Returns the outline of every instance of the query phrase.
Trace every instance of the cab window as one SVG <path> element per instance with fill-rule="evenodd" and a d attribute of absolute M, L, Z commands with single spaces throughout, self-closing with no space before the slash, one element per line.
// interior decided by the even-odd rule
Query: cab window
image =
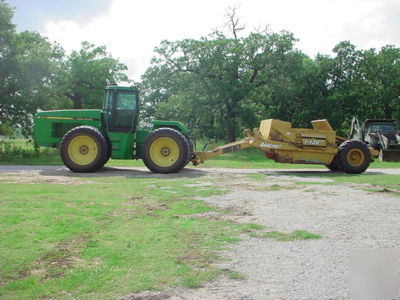
<path fill-rule="evenodd" d="M 136 95 L 130 92 L 130 93 L 120 91 L 117 95 L 117 102 L 116 109 L 119 110 L 135 110 L 136 106 Z"/>
<path fill-rule="evenodd" d="M 113 93 L 109 91 L 107 91 L 105 98 L 103 109 L 106 110 L 111 110 L 113 105 Z"/>

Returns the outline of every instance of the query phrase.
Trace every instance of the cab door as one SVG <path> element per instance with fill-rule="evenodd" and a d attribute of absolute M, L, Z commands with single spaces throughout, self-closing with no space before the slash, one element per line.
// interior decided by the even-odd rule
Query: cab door
<path fill-rule="evenodd" d="M 107 91 L 104 108 L 105 115 L 107 128 L 108 131 L 133 132 L 136 130 L 139 109 L 138 104 L 138 92 L 135 90 L 122 90 L 115 89 Z"/>

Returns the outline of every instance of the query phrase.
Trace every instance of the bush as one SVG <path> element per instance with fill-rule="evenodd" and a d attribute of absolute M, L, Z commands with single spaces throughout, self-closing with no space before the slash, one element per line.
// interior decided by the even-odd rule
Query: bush
<path fill-rule="evenodd" d="M 12 139 L 8 138 L 0 137 L 0 160 L 14 160 L 20 158 L 30 159 L 35 158 L 51 157 L 58 156 L 58 149 L 46 148 L 39 148 L 35 146 L 32 140 L 28 139 Z"/>

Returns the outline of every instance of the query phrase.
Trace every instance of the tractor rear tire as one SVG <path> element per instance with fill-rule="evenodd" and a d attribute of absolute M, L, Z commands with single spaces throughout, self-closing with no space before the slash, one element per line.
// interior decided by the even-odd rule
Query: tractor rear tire
<path fill-rule="evenodd" d="M 340 166 L 338 162 L 338 158 L 336 155 L 330 164 L 326 164 L 325 166 L 330 170 L 333 172 L 338 172 L 342 171 Z"/>
<path fill-rule="evenodd" d="M 178 172 L 186 165 L 191 158 L 192 152 L 189 141 L 183 134 L 176 130 L 171 128 L 160 128 L 149 134 L 143 144 L 142 152 L 143 162 L 152 172 L 165 174 Z"/>
<path fill-rule="evenodd" d="M 65 134 L 60 145 L 60 152 L 61 158 L 64 163 L 71 171 L 84 173 L 93 172 L 102 167 L 107 160 L 109 151 L 106 139 L 98 129 L 90 126 L 80 126 L 72 129 Z"/>
<path fill-rule="evenodd" d="M 370 151 L 365 143 L 361 141 L 357 140 L 348 140 L 339 145 L 339 150 L 337 155 L 338 163 L 341 169 L 345 172 L 351 174 L 359 174 L 364 172 L 369 166 L 371 159 Z"/>
<path fill-rule="evenodd" d="M 102 167 L 108 162 L 111 157 L 112 151 L 112 144 L 110 140 L 108 139 L 110 138 L 106 138 L 107 148 L 107 154 L 105 158 L 105 160 L 106 161 L 102 162 L 101 167 Z"/>

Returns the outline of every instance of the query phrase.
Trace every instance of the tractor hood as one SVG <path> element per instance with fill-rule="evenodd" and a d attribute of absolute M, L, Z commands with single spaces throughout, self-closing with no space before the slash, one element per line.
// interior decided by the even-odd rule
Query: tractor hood
<path fill-rule="evenodd" d="M 72 110 L 55 110 L 38 112 L 35 116 L 35 118 L 40 119 L 47 119 L 70 120 L 81 120 L 96 121 L 100 121 L 101 115 L 101 110 L 99 109 L 92 109 L 82 110 L 80 109 L 74 110 L 70 109 Z"/>
<path fill-rule="evenodd" d="M 56 147 L 67 132 L 73 128 L 84 125 L 101 129 L 101 110 L 97 109 L 92 109 L 90 110 L 64 110 L 42 111 L 35 114 L 33 132 L 34 130 L 34 137 L 37 144 L 41 146 L 47 146 Z"/>

